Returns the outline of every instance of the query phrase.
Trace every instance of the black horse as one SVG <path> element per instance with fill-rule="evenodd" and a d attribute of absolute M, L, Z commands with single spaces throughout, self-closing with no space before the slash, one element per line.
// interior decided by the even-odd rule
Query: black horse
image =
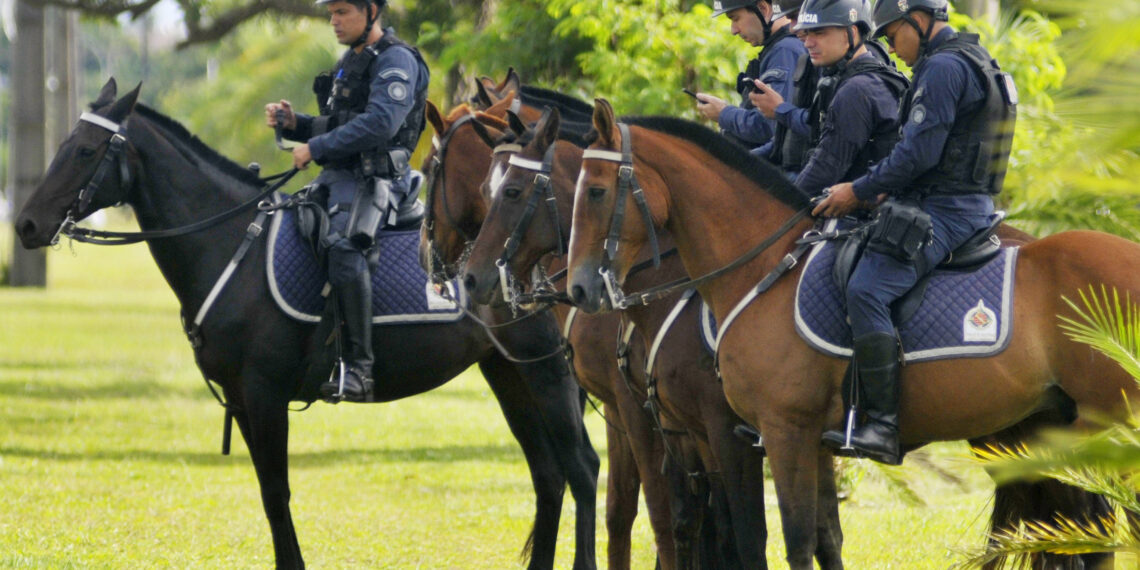
<path fill-rule="evenodd" d="M 520 365 L 496 350 L 484 329 L 469 317 L 450 324 L 386 325 L 373 336 L 377 401 L 391 401 L 440 387 L 474 363 L 478 363 L 526 457 L 536 494 L 535 522 L 523 553 L 532 568 L 552 568 L 565 485 L 569 483 L 577 507 L 575 568 L 594 568 L 595 499 L 599 459 L 590 445 L 582 420 L 583 396 L 563 358 L 534 358 L 557 351 L 561 336 L 552 318 L 529 319 L 494 332 L 513 357 L 537 361 Z M 254 200 L 263 184 L 252 172 L 220 156 L 172 120 L 136 102 L 140 86 L 118 100 L 113 78 L 60 149 L 41 183 L 18 216 L 15 228 L 25 248 L 41 247 L 53 242 L 66 220 L 82 218 L 103 207 L 122 202 L 132 205 L 143 231 L 182 227 Z M 289 318 L 273 303 L 267 282 L 265 240 L 256 240 L 200 327 L 194 355 L 204 377 L 219 383 L 247 444 L 260 483 L 263 505 L 271 527 L 278 567 L 298 568 L 304 565 L 290 513 L 287 450 L 289 401 L 315 401 L 319 379 L 305 372 L 319 355 L 316 326 Z M 147 241 L 154 259 L 179 301 L 187 323 L 200 310 L 256 215 L 251 210 L 201 232 Z"/>

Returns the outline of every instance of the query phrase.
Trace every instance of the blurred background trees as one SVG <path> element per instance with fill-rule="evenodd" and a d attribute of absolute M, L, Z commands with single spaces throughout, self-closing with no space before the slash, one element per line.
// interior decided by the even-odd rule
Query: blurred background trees
<path fill-rule="evenodd" d="M 954 24 L 982 34 L 984 43 L 1016 78 L 1021 97 L 1015 152 L 1002 201 L 1015 223 L 1039 235 L 1076 227 L 1097 228 L 1140 240 L 1140 218 L 1136 206 L 1137 151 L 1140 146 L 1140 37 L 1133 32 L 1140 19 L 1140 1 L 1096 4 L 1090 0 L 955 1 Z M 756 50 L 731 35 L 727 18 L 711 18 L 711 2 L 696 0 L 392 0 L 383 17 L 404 38 L 420 46 L 433 70 L 431 99 L 446 109 L 470 94 L 471 79 L 484 74 L 500 80 L 510 66 L 518 70 L 524 82 L 556 89 L 590 102 L 594 96 L 608 97 L 622 114 L 671 114 L 696 119 L 692 103 L 679 92 L 682 86 L 733 98 L 734 77 Z M 52 9 L 65 9 L 82 15 L 74 29 L 77 105 L 90 101 L 107 78 L 114 75 L 124 89 L 143 81 L 142 100 L 185 124 L 192 132 L 238 163 L 261 162 L 266 173 L 286 168 L 288 156 L 273 149 L 271 132 L 263 126 L 261 108 L 266 102 L 285 98 L 312 112 L 311 77 L 331 65 L 341 50 L 330 34 L 321 8 L 306 0 L 33 0 Z M 0 36 L 0 149 L 6 149 L 13 116 L 13 38 Z M 14 5 L 31 0 L 0 0 L 0 18 L 10 32 Z M 11 186 L 6 152 L 0 154 L 1 179 Z M 65 40 L 49 32 L 47 42 Z M 0 266 L 8 258 L 0 247 Z"/>

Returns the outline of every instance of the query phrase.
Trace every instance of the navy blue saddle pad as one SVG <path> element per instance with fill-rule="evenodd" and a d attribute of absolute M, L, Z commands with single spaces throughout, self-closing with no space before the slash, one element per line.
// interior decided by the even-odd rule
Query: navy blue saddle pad
<path fill-rule="evenodd" d="M 374 324 L 407 324 L 453 322 L 463 318 L 462 307 L 438 294 L 419 263 L 418 252 L 420 239 L 418 230 L 405 231 L 382 231 L 376 240 L 379 251 L 379 268 L 371 275 L 373 292 L 372 304 Z M 296 319 L 307 322 L 318 323 L 326 300 L 320 295 L 327 282 L 314 255 L 296 229 L 296 213 L 292 208 L 276 212 L 270 227 L 267 260 L 268 280 L 273 297 L 283 312 Z M 448 284 L 453 296 L 461 303 L 467 303 L 463 289 L 453 282 Z"/>
<path fill-rule="evenodd" d="M 984 357 L 999 353 L 1006 348 L 1011 337 L 1013 281 L 1018 248 L 1005 248 L 993 259 L 974 272 L 935 270 L 918 309 L 905 323 L 895 323 L 901 338 L 905 361 L 910 362 L 961 357 Z M 795 312 L 795 326 L 798 333 L 809 345 L 829 355 L 847 357 L 852 355 L 852 334 L 846 318 L 846 303 L 832 277 L 832 268 L 839 243 L 828 241 L 815 245 L 803 270 L 797 289 Z"/>

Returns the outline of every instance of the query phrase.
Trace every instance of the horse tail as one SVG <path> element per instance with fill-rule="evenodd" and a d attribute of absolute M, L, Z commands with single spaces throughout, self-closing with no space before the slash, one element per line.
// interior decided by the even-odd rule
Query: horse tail
<path fill-rule="evenodd" d="M 532 557 L 535 538 L 535 529 L 533 525 L 520 553 L 520 561 L 525 566 L 529 566 Z"/>
<path fill-rule="evenodd" d="M 1047 480 L 1030 483 L 1022 482 L 1002 484 L 995 489 L 994 506 L 990 524 L 990 546 L 994 544 L 992 537 L 995 533 L 1016 531 L 1021 523 L 1032 521 L 1052 524 L 1059 515 L 1072 520 L 1087 522 L 1099 521 L 1102 516 L 1112 514 L 1112 509 L 1105 497 L 1053 480 Z M 981 566 L 985 570 L 995 570 L 1005 567 L 1008 561 L 1015 568 L 1047 568 L 1060 570 L 1111 567 L 1113 558 L 1111 553 L 1095 553 L 1080 555 L 1065 555 L 1043 552 L 998 556 Z"/>

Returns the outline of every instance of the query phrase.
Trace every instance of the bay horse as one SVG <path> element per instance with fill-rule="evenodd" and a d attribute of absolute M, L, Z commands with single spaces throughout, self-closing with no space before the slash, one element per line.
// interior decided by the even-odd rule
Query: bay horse
<path fill-rule="evenodd" d="M 99 209 L 120 202 L 132 205 L 142 230 L 181 228 L 222 212 L 228 212 L 258 196 L 263 183 L 254 173 L 222 157 L 169 118 L 137 102 L 140 86 L 116 100 L 116 83 L 111 79 L 60 149 L 35 192 L 24 205 L 16 221 L 16 232 L 27 249 L 49 245 L 68 218 L 81 219 Z M 583 424 L 579 390 L 562 359 L 546 359 L 530 364 L 514 364 L 496 350 L 479 324 L 466 317 L 450 324 L 387 325 L 374 333 L 376 401 L 389 401 L 422 393 L 442 385 L 472 365 L 478 363 L 526 457 L 536 495 L 535 522 L 523 553 L 531 568 L 552 568 L 564 488 L 568 481 L 578 502 L 574 568 L 593 568 L 594 499 L 599 461 L 590 444 Z M 247 445 L 257 475 L 279 569 L 305 566 L 290 513 L 288 471 L 288 404 L 292 401 L 314 402 L 321 378 L 303 374 L 319 353 L 318 327 L 287 317 L 271 299 L 265 268 L 267 247 L 264 240 L 251 241 L 245 261 L 234 267 L 230 286 L 221 292 L 201 326 L 194 358 L 205 378 L 219 384 Z M 248 210 L 212 227 L 176 237 L 147 240 L 153 258 L 178 299 L 186 322 L 200 310 L 256 214 Z M 561 342 L 553 320 L 535 320 L 497 333 L 515 355 L 534 356 L 558 347 Z M 99 189 L 80 201 L 79 188 Z"/>
<path fill-rule="evenodd" d="M 695 438 L 717 506 L 717 532 L 735 544 L 733 559 L 721 562 L 718 567 L 765 568 L 766 529 L 764 507 L 762 453 L 733 432 L 743 422 L 729 407 L 700 336 L 700 298 L 678 290 L 655 304 L 631 307 L 622 313 L 650 345 L 654 361 L 650 372 L 645 365 L 633 367 L 631 378 L 637 406 L 658 406 L 656 413 Z M 550 110 L 520 139 L 521 149 L 513 153 L 495 153 L 510 159 L 496 161 L 491 168 L 489 187 L 490 207 L 465 266 L 464 287 L 477 303 L 488 302 L 501 288 L 500 266 L 507 266 L 517 281 L 525 281 L 535 265 L 548 255 L 563 255 L 566 239 L 571 233 L 571 216 L 576 178 L 582 164 L 583 148 L 558 140 L 560 114 Z M 648 266 L 654 259 L 643 250 L 637 264 L 644 268 L 629 275 L 627 283 L 638 291 L 686 277 L 677 255 L 663 256 L 657 269 Z M 838 559 L 841 540 L 833 476 L 829 473 L 822 493 L 829 493 L 833 504 L 821 534 L 821 565 L 830 557 Z M 691 546 L 677 538 L 678 560 L 683 566 L 691 557 Z M 666 249 L 672 244 L 666 235 L 659 248 Z M 554 201 L 555 208 L 538 205 Z"/>
<path fill-rule="evenodd" d="M 617 570 L 630 568 L 632 529 L 638 510 L 638 489 L 643 487 L 663 569 L 672 568 L 673 545 L 668 483 L 659 473 L 665 454 L 660 438 L 654 438 L 653 427 L 636 402 L 630 398 L 617 363 L 619 316 L 572 314 L 566 305 L 556 305 L 550 312 L 557 317 L 571 349 L 570 357 L 578 382 L 603 403 L 606 425 L 608 466 L 606 512 L 608 567 Z M 451 110 L 445 118 L 430 100 L 427 107 L 428 122 L 436 132 L 433 147 L 424 161 L 427 221 L 421 228 L 421 262 L 442 281 L 460 274 L 467 254 L 486 217 L 487 205 L 480 188 L 492 162 L 492 141 L 487 140 L 510 129 L 503 119 L 515 96 L 510 93 L 483 112 L 474 112 L 465 103 Z"/>
<path fill-rule="evenodd" d="M 569 284 L 573 300 L 586 310 L 602 310 L 606 304 L 602 271 L 608 263 L 619 284 L 654 226 L 670 230 L 688 275 L 703 276 L 728 266 L 752 248 L 760 254 L 698 287 L 722 325 L 718 340 L 720 372 L 728 402 L 744 419 L 760 427 L 774 478 L 790 568 L 812 568 L 811 555 L 818 546 L 814 527 L 819 506 L 818 463 L 832 459 L 819 440 L 823 430 L 840 428 L 844 411 L 839 387 L 847 362 L 814 350 L 799 338 L 793 327 L 794 294 L 802 266 L 795 266 L 736 311 L 737 304 L 796 247 L 796 242 L 811 226 L 808 198 L 781 176 L 778 170 L 695 123 L 667 118 L 626 119 L 630 139 L 626 141 L 607 101 L 596 99 L 594 121 L 598 136 L 583 162 L 577 185 L 569 257 Z M 1077 427 L 1087 426 L 1083 418 L 1092 413 L 1124 418 L 1127 399 L 1135 399 L 1139 388 L 1127 372 L 1094 349 L 1069 339 L 1057 325 L 1059 316 L 1076 317 L 1062 297 L 1074 298 L 1090 285 L 1114 288 L 1123 295 L 1140 296 L 1140 246 L 1118 237 L 1092 231 L 1070 231 L 1021 245 L 1017 258 L 1010 343 L 1004 351 L 985 358 L 963 358 L 909 363 L 902 371 L 899 438 L 907 450 L 935 441 L 977 438 L 1007 430 L 1035 414 L 1072 414 Z M 644 193 L 651 219 L 643 221 L 633 214 L 616 225 L 617 249 L 609 259 L 604 248 L 620 193 L 615 189 L 620 165 L 633 169 Z M 638 149 L 630 165 L 623 162 L 623 143 Z M 631 197 L 619 198 L 634 213 Z M 724 325 L 731 312 L 737 315 L 728 328 Z"/>

